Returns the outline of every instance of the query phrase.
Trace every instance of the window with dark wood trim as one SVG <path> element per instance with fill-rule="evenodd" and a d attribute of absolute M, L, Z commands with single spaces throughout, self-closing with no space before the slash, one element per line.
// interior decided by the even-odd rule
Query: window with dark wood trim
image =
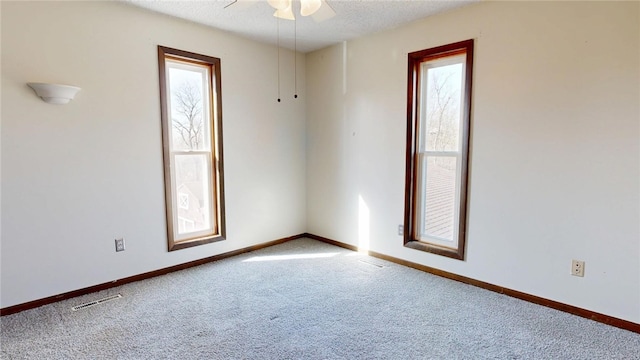
<path fill-rule="evenodd" d="M 220 59 L 185 51 L 158 46 L 162 130 L 168 249 L 172 251 L 225 239 L 224 187 L 223 182 L 221 78 Z"/>
<path fill-rule="evenodd" d="M 469 40 L 410 53 L 408 58 L 407 133 L 404 238 L 404 246 L 458 259 L 464 260 L 466 230 L 468 165 L 474 40 Z"/>

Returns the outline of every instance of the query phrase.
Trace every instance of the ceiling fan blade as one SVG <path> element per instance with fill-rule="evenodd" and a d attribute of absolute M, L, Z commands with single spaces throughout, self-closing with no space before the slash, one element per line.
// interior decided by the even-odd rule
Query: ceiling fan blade
<path fill-rule="evenodd" d="M 322 4 L 320 8 L 313 14 L 311 16 L 314 20 L 317 23 L 325 21 L 335 16 L 337 14 L 336 13 L 329 5 L 325 0 L 322 0 Z"/>

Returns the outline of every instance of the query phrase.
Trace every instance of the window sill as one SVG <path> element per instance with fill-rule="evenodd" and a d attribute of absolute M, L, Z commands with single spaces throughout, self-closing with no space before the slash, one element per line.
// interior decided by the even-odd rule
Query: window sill
<path fill-rule="evenodd" d="M 443 256 L 449 257 L 455 259 L 464 261 L 464 254 L 462 250 L 458 249 L 453 249 L 435 245 L 424 242 L 418 241 L 412 240 L 414 241 L 406 241 L 404 245 L 405 247 L 426 252 L 432 253 Z"/>
<path fill-rule="evenodd" d="M 222 235 L 216 235 L 200 238 L 171 243 L 168 250 L 171 251 L 179 250 L 200 245 L 221 241 L 227 239 Z"/>

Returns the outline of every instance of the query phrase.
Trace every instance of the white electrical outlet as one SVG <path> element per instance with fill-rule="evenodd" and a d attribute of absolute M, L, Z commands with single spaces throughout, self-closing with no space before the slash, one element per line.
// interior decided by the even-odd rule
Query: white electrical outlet
<path fill-rule="evenodd" d="M 403 236 L 404 234 L 404 226 L 402 225 L 398 225 L 398 235 Z"/>
<path fill-rule="evenodd" d="M 125 249 L 125 245 L 124 238 L 117 238 L 119 239 L 115 239 L 115 244 L 116 252 L 124 251 Z"/>
<path fill-rule="evenodd" d="M 584 271 L 585 263 L 584 261 L 576 260 L 572 260 L 572 262 L 571 275 L 575 276 L 584 277 Z"/>

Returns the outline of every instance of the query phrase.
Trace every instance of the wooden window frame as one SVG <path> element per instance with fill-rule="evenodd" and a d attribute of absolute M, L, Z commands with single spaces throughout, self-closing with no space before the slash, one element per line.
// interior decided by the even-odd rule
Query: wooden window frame
<path fill-rule="evenodd" d="M 223 152 L 222 123 L 221 60 L 217 58 L 162 46 L 158 46 L 158 54 L 162 133 L 167 231 L 168 251 L 173 251 L 214 242 L 226 239 Z M 177 194 L 172 189 L 172 182 L 173 172 L 171 166 L 171 157 L 170 138 L 172 131 L 168 100 L 167 96 L 170 96 L 167 81 L 167 68 L 166 63 L 167 59 L 209 67 L 209 73 L 210 129 L 211 142 L 210 159 L 211 174 L 210 193 L 212 197 L 213 209 L 212 220 L 215 224 L 212 233 L 179 240 L 175 238 L 174 219 L 178 217 L 177 210 L 179 205 L 174 203 L 174 198 Z"/>
<path fill-rule="evenodd" d="M 408 54 L 408 74 L 406 156 L 404 234 L 404 246 L 410 248 L 432 253 L 464 261 L 466 242 L 467 206 L 470 131 L 471 121 L 471 103 L 473 71 L 474 45 L 475 40 L 471 39 L 455 43 L 414 52 Z M 464 73 L 465 82 L 462 94 L 462 113 L 460 145 L 461 159 L 461 170 L 459 196 L 459 200 L 456 204 L 458 212 L 458 223 L 453 225 L 457 227 L 457 248 L 451 248 L 419 240 L 416 234 L 418 225 L 416 220 L 417 212 L 417 190 L 418 182 L 416 150 L 419 139 L 417 131 L 419 127 L 420 113 L 419 105 L 420 91 L 421 64 L 427 61 L 432 61 L 440 58 L 458 55 L 466 52 L 466 59 Z"/>

